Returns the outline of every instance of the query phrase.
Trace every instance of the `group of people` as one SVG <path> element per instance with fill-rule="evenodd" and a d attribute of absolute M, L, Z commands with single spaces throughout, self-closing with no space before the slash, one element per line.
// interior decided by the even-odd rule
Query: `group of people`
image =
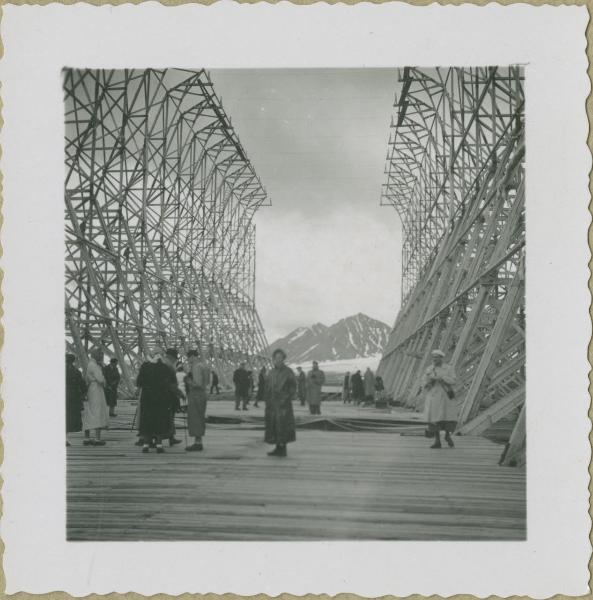
<path fill-rule="evenodd" d="M 188 433 L 191 439 L 186 451 L 202 451 L 206 426 L 206 412 L 208 393 L 219 392 L 218 377 L 201 357 L 197 350 L 189 350 L 183 364 L 176 349 L 170 348 L 164 352 L 154 351 L 140 367 L 136 382 L 140 392 L 137 413 L 134 420 L 138 422 L 138 444 L 146 454 L 154 447 L 159 454 L 164 452 L 163 441 L 168 439 L 170 447 L 182 442 L 175 437 L 175 413 L 186 412 Z M 259 373 L 255 405 L 265 401 L 265 441 L 276 446 L 269 455 L 283 457 L 287 456 L 287 444 L 296 440 L 293 400 L 308 404 L 311 414 L 320 414 L 321 393 L 326 377 L 316 361 L 308 374 L 297 366 L 297 376 L 285 363 L 287 354 L 278 348 L 272 355 L 273 368 L 262 367 Z M 84 431 L 83 445 L 102 446 L 101 431 L 108 426 L 109 416 L 116 416 L 117 394 L 120 378 L 117 359 L 113 358 L 107 366 L 103 365 L 104 353 L 99 347 L 91 351 L 85 375 L 77 368 L 74 354 L 66 354 L 66 433 Z M 452 366 L 444 362 L 444 353 L 438 349 L 431 352 L 431 363 L 423 374 L 422 389 L 425 396 L 425 419 L 428 424 L 427 435 L 435 440 L 430 448 L 442 448 L 440 433 L 451 448 L 455 445 L 451 436 L 457 424 L 457 403 L 454 389 L 456 378 Z M 368 367 L 363 377 L 360 372 L 345 374 L 342 395 L 344 403 L 374 402 L 384 391 L 383 380 Z M 253 377 L 242 362 L 233 376 L 235 387 L 235 408 L 245 410 L 254 389 Z"/>
<path fill-rule="evenodd" d="M 66 357 L 66 434 L 74 432 L 84 431 L 84 445 L 105 445 L 105 441 L 101 439 L 101 431 L 108 426 L 109 417 L 117 416 L 115 410 L 117 403 L 118 388 L 121 377 L 118 367 L 118 362 L 117 358 L 112 358 L 108 365 L 103 365 L 104 354 L 101 349 L 94 349 L 90 354 L 87 368 L 84 377 L 77 367 L 75 355 L 68 353 Z M 90 437 L 92 431 L 95 437 Z M 68 439 L 65 444 L 70 445 Z"/>
<path fill-rule="evenodd" d="M 348 371 L 344 377 L 342 389 L 342 399 L 344 404 L 353 403 L 356 405 L 365 404 L 374 404 L 386 401 L 384 394 L 385 389 L 382 377 L 374 374 L 368 366 L 363 376 L 359 369 L 352 375 Z"/>

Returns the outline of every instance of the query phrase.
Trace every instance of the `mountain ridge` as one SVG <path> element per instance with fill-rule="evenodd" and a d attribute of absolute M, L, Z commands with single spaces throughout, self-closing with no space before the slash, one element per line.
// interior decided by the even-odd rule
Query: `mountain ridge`
<path fill-rule="evenodd" d="M 326 361 L 359 358 L 373 356 L 381 353 L 387 342 L 391 327 L 384 323 L 360 312 L 344 318 L 329 326 L 319 322 L 307 327 L 303 326 L 298 327 L 285 336 L 273 342 L 268 348 L 269 353 L 281 347 L 288 355 L 288 362 L 292 364 L 316 360 L 320 362 Z"/>

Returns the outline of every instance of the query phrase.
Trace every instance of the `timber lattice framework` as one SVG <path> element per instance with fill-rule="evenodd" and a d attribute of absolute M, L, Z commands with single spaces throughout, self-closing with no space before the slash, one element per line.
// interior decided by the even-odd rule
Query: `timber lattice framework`
<path fill-rule="evenodd" d="M 524 213 L 525 167 L 523 70 L 519 67 L 482 68 L 403 69 L 400 73 L 400 90 L 390 136 L 382 203 L 396 208 L 402 221 L 404 241 L 402 255 L 402 304 L 379 368 L 388 390 L 406 406 L 422 407 L 421 379 L 433 348 L 441 348 L 456 370 L 459 382 L 455 391 L 460 403 L 458 434 L 480 434 L 507 420 L 511 432 L 500 463 L 522 464 L 525 454 L 525 404 Z"/>
<path fill-rule="evenodd" d="M 200 348 L 224 381 L 234 363 L 245 359 L 255 367 L 265 362 L 266 338 L 255 307 L 255 226 L 251 220 L 258 207 L 269 204 L 265 190 L 244 151 L 205 71 L 161 70 L 67 70 L 63 72 L 66 130 L 66 269 L 65 298 L 67 347 L 76 353 L 84 367 L 91 346 L 102 346 L 106 354 L 119 360 L 126 389 L 132 391 L 134 374 L 143 357 L 156 347 Z"/>

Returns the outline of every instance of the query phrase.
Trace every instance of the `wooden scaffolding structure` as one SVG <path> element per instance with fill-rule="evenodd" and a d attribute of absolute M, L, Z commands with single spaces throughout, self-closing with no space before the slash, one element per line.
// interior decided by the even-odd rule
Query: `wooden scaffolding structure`
<path fill-rule="evenodd" d="M 409 67 L 399 72 L 400 93 L 396 100 L 381 203 L 395 207 L 402 221 L 404 239 L 402 257 L 402 304 L 379 367 L 388 390 L 405 405 L 422 409 L 421 377 L 430 360 L 430 349 L 441 348 L 456 371 L 459 382 L 455 391 L 460 403 L 459 434 L 481 434 L 505 420 L 511 433 L 500 463 L 513 466 L 525 462 L 525 421 L 524 202 L 525 190 L 524 157 L 525 153 L 523 73 L 520 67 L 499 68 L 495 67 L 418 69 Z"/>
<path fill-rule="evenodd" d="M 125 387 L 131 392 L 136 370 L 146 354 L 156 347 L 176 347 L 181 351 L 199 347 L 224 382 L 233 366 L 245 359 L 254 369 L 267 361 L 264 354 L 268 344 L 255 307 L 255 227 L 251 219 L 258 207 L 269 204 L 265 191 L 213 89 L 206 71 L 162 70 L 66 70 L 62 73 L 65 96 L 66 166 L 65 191 L 66 240 L 66 267 L 65 298 L 67 347 L 77 354 L 81 365 L 85 367 L 90 347 L 102 346 L 106 354 L 119 359 Z"/>

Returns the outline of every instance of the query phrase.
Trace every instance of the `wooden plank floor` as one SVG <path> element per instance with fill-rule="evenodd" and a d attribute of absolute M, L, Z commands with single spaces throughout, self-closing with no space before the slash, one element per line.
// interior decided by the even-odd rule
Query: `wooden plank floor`
<path fill-rule="evenodd" d="M 70 540 L 273 540 L 358 539 L 427 540 L 514 540 L 526 538 L 525 470 L 496 466 L 502 447 L 480 437 L 456 438 L 456 449 L 431 450 L 425 438 L 395 433 L 297 431 L 297 442 L 290 445 L 288 459 L 268 458 L 262 432 L 253 422 L 239 425 L 210 425 L 205 440 L 206 450 L 201 453 L 186 453 L 182 445 L 166 450 L 166 454 L 142 454 L 134 444 L 134 433 L 126 429 L 109 430 L 105 435 L 106 447 L 82 447 L 80 435 L 71 437 L 73 445 L 68 450 L 68 496 L 67 535 Z"/>

